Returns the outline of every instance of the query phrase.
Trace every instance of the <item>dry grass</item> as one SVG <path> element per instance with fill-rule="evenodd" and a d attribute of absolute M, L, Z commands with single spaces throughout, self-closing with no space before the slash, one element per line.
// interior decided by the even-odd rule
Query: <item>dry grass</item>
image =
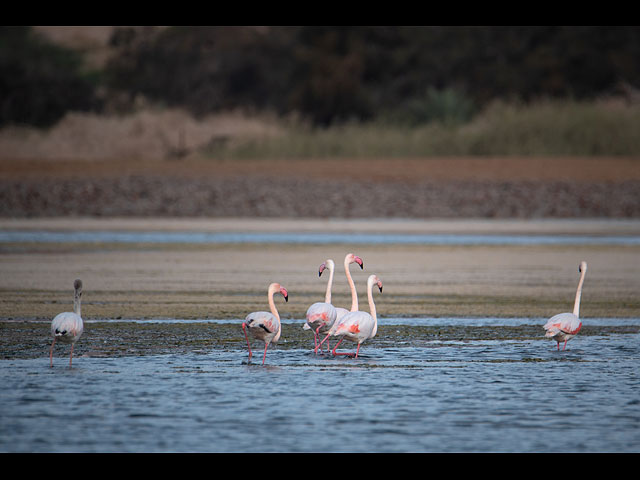
<path fill-rule="evenodd" d="M 54 126 L 46 131 L 28 127 L 8 127 L 0 130 L 0 150 L 4 159 L 30 160 L 35 159 L 47 161 L 57 160 L 86 161 L 123 160 L 162 160 L 189 156 L 205 146 L 217 142 L 232 143 L 238 139 L 266 138 L 280 133 L 280 128 L 274 123 L 262 118 L 249 118 L 240 114 L 230 113 L 215 115 L 199 120 L 179 109 L 158 110 L 146 109 L 131 115 L 122 116 L 112 115 L 98 115 L 86 113 L 70 113 Z"/>

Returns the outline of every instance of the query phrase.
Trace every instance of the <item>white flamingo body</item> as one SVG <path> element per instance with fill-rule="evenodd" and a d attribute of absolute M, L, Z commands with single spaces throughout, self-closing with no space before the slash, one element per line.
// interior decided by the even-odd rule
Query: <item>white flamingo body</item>
<path fill-rule="evenodd" d="M 307 311 L 306 316 L 307 321 L 303 327 L 305 329 L 312 329 L 316 335 L 319 333 L 325 333 L 334 323 L 337 317 L 337 309 L 332 304 L 324 302 L 318 302 L 311 305 Z"/>
<path fill-rule="evenodd" d="M 546 332 L 545 336 L 555 340 L 558 344 L 558 350 L 560 342 L 565 342 L 565 347 L 568 340 L 576 336 L 582 327 L 582 323 L 578 317 L 572 313 L 567 312 L 558 314 L 550 318 L 544 326 Z"/>
<path fill-rule="evenodd" d="M 57 340 L 71 345 L 69 365 L 72 366 L 73 348 L 83 333 L 83 321 L 81 315 L 81 307 L 82 285 L 81 280 L 77 279 L 74 282 L 74 312 L 63 312 L 55 316 L 51 325 L 51 335 L 53 339 L 50 351 L 50 366 L 52 366 L 52 359 L 54 346 Z"/>
<path fill-rule="evenodd" d="M 340 321 L 335 323 L 330 335 L 340 337 L 340 341 L 336 345 L 333 350 L 334 355 L 343 353 L 336 353 L 336 349 L 345 338 L 357 343 L 357 348 L 355 354 L 356 359 L 359 353 L 359 349 L 363 342 L 374 337 L 377 332 L 377 316 L 372 291 L 374 285 L 378 286 L 381 293 L 382 291 L 382 282 L 375 274 L 368 277 L 367 286 L 367 296 L 370 309 L 370 313 L 362 311 L 352 311 L 347 313 Z"/>
<path fill-rule="evenodd" d="M 344 308 L 340 307 L 336 307 L 336 322 L 340 321 L 344 316 L 350 312 L 350 311 Z"/>
<path fill-rule="evenodd" d="M 267 351 L 269 345 L 277 343 L 281 335 L 281 328 L 280 317 L 275 305 L 273 297 L 275 293 L 281 293 L 286 301 L 288 301 L 288 292 L 284 287 L 277 283 L 271 283 L 268 289 L 268 301 L 270 308 L 270 312 L 263 311 L 253 312 L 247 315 L 242 325 L 249 351 L 249 359 L 251 359 L 252 353 L 248 336 L 247 329 L 252 337 L 258 340 L 263 341 L 265 345 L 262 364 L 264 365 Z"/>
<path fill-rule="evenodd" d="M 319 275 L 320 277 L 325 269 L 329 270 L 329 275 L 324 302 L 316 302 L 309 307 L 306 313 L 306 321 L 303 327 L 306 331 L 310 329 L 314 332 L 314 340 L 315 350 L 318 346 L 318 335 L 321 333 L 326 333 L 332 326 L 336 319 L 336 309 L 331 303 L 331 291 L 335 267 L 335 263 L 332 259 L 328 259 L 319 266 Z"/>
<path fill-rule="evenodd" d="M 576 336 L 582 327 L 582 323 L 579 317 L 579 312 L 582 288 L 587 268 L 587 263 L 583 261 L 578 268 L 581 274 L 576 294 L 573 313 L 566 312 L 555 315 L 548 320 L 543 327 L 546 331 L 545 336 L 557 342 L 557 349 L 559 350 L 560 342 L 564 342 L 563 350 L 565 349 L 568 340 Z"/>

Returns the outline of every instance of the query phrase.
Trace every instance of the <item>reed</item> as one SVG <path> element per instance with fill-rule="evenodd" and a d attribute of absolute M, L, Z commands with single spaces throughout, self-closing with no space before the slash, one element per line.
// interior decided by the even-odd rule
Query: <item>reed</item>
<path fill-rule="evenodd" d="M 498 101 L 491 104 L 466 123 L 456 124 L 434 121 L 422 125 L 408 126 L 397 122 L 381 121 L 366 123 L 346 123 L 325 128 L 311 128 L 300 122 L 287 122 L 281 135 L 248 138 L 208 147 L 201 152 L 209 157 L 233 159 L 282 158 L 384 157 L 473 156 L 507 155 L 522 156 L 634 156 L 640 154 L 640 105 L 616 100 L 604 100 L 585 102 L 570 100 L 543 100 L 528 105 Z"/>

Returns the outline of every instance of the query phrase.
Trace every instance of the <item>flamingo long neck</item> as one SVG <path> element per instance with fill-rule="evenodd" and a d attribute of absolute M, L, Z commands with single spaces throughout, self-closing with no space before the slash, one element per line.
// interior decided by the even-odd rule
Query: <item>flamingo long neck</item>
<path fill-rule="evenodd" d="M 585 276 L 586 271 L 581 271 L 581 275 L 577 289 L 574 306 L 573 314 L 577 317 L 579 318 L 579 314 L 581 295 L 582 288 Z"/>
<path fill-rule="evenodd" d="M 325 303 L 331 304 L 331 293 L 335 267 L 333 264 L 329 263 L 328 262 L 327 267 L 329 270 L 329 278 L 327 283 L 327 287 L 325 297 Z"/>
<path fill-rule="evenodd" d="M 275 291 L 270 289 L 268 293 L 268 302 L 270 309 L 271 313 L 280 321 L 280 319 L 279 314 L 275 305 L 274 299 L 274 295 Z"/>
<path fill-rule="evenodd" d="M 345 266 L 345 271 L 347 278 L 351 291 L 352 299 L 352 303 L 351 310 L 352 312 L 357 311 L 359 307 L 357 294 L 354 282 L 350 273 L 349 266 L 350 262 L 345 258 L 344 268 Z"/>
<path fill-rule="evenodd" d="M 74 313 L 78 315 L 79 316 L 81 316 L 81 293 L 77 292 L 75 292 L 74 299 Z"/>
<path fill-rule="evenodd" d="M 276 343 L 279 339 L 281 334 L 281 330 L 280 317 L 274 302 L 274 296 L 275 290 L 270 288 L 268 292 L 268 302 L 270 309 L 271 313 L 277 318 L 278 322 L 278 331 L 272 341 Z"/>
<path fill-rule="evenodd" d="M 372 336 L 375 336 L 377 332 L 377 319 L 375 303 L 374 303 L 372 290 L 374 282 L 370 280 L 367 283 L 367 294 L 371 317 L 373 318 L 374 322 L 374 327 L 372 332 Z"/>

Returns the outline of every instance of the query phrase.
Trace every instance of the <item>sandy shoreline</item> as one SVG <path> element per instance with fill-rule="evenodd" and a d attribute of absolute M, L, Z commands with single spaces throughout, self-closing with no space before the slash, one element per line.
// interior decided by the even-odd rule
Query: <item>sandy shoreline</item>
<path fill-rule="evenodd" d="M 73 279 L 81 277 L 85 285 L 83 315 L 89 319 L 144 318 L 243 318 L 248 312 L 266 309 L 266 289 L 269 282 L 278 281 L 290 290 L 290 301 L 277 303 L 283 318 L 302 318 L 308 305 L 323 298 L 327 279 L 318 277 L 318 266 L 327 258 L 333 258 L 338 266 L 333 287 L 334 303 L 341 306 L 350 303 L 342 261 L 349 248 L 364 259 L 365 270 L 352 269 L 362 308 L 367 308 L 365 286 L 367 275 L 377 273 L 384 281 L 384 292 L 375 299 L 380 316 L 467 316 L 544 317 L 572 309 L 578 277 L 577 266 L 582 259 L 589 263 L 581 310 L 583 317 L 640 317 L 640 246 L 437 246 L 415 245 L 319 245 L 239 244 L 170 245 L 114 244 L 53 245 L 0 245 L 0 319 L 47 319 L 71 306 Z M 217 231 L 242 229 L 248 231 L 293 229 L 311 231 L 343 231 L 468 232 L 573 233 L 639 235 L 640 221 L 581 220 L 565 222 L 553 220 L 382 221 L 225 219 L 63 219 L 5 219 L 0 222 L 0 229 L 172 229 Z"/>

